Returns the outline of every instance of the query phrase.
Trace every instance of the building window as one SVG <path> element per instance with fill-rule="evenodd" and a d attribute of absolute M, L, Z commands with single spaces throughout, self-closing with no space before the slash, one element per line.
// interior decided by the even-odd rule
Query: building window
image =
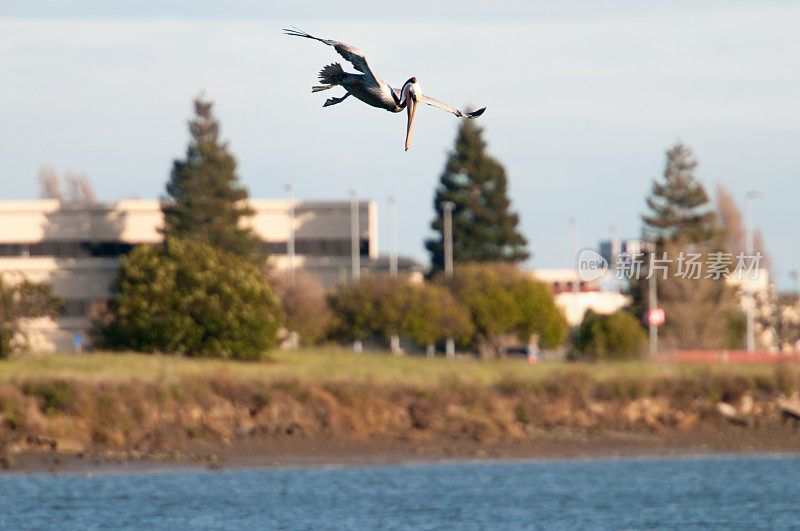
<path fill-rule="evenodd" d="M 261 250 L 262 254 L 271 255 L 275 254 L 282 255 L 288 254 L 286 242 L 263 242 L 261 246 Z"/>
<path fill-rule="evenodd" d="M 66 299 L 60 315 L 60 317 L 71 318 L 83 318 L 81 317 L 97 318 L 103 315 L 108 310 L 108 301 L 104 300 L 80 299 Z"/>
<path fill-rule="evenodd" d="M 350 256 L 351 252 L 351 243 L 350 239 L 317 239 L 304 238 L 295 240 L 295 253 L 299 255 L 324 257 L 325 256 Z M 264 242 L 261 249 L 267 254 L 287 255 L 287 247 L 287 242 Z M 360 242 L 360 255 L 365 256 L 369 255 L 369 239 L 362 239 Z"/>
<path fill-rule="evenodd" d="M 74 241 L 44 241 L 39 242 L 20 244 L 10 244 L 6 243 L 0 244 L 0 256 L 7 257 L 44 257 L 67 258 L 108 257 L 117 257 L 128 253 L 135 245 L 130 243 L 114 242 Z"/>
<path fill-rule="evenodd" d="M 83 317 L 87 316 L 89 312 L 90 302 L 89 300 L 77 299 L 66 299 L 61 313 L 61 317 Z"/>
<path fill-rule="evenodd" d="M 27 256 L 27 244 L 0 244 L 0 256 L 8 257 L 19 256 Z"/>

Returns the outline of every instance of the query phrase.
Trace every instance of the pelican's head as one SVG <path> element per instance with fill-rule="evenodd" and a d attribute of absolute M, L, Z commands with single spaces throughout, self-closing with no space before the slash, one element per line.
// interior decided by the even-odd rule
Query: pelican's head
<path fill-rule="evenodd" d="M 405 105 L 408 113 L 407 134 L 405 144 L 405 150 L 408 151 L 410 143 L 410 138 L 412 130 L 418 102 L 422 96 L 421 86 L 418 82 L 416 77 L 412 77 L 404 84 L 401 90 L 401 106 Z"/>

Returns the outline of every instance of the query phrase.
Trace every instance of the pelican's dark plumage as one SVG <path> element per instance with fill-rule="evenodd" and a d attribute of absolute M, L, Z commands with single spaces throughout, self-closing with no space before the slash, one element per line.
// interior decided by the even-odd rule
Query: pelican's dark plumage
<path fill-rule="evenodd" d="M 332 47 L 361 74 L 346 73 L 338 62 L 326 66 L 320 71 L 319 78 L 321 84 L 313 87 L 312 92 L 327 90 L 337 86 L 343 87 L 347 92 L 342 96 L 326 100 L 323 108 L 340 103 L 351 95 L 369 105 L 394 112 L 408 111 L 408 122 L 405 149 L 408 150 L 417 104 L 424 103 L 447 111 L 458 117 L 476 118 L 484 113 L 486 107 L 470 112 L 463 112 L 455 108 L 422 94 L 419 81 L 413 76 L 399 89 L 393 88 L 379 78 L 371 69 L 363 53 L 354 47 L 334 40 L 319 38 L 297 29 L 284 29 L 285 34 L 316 40 Z"/>

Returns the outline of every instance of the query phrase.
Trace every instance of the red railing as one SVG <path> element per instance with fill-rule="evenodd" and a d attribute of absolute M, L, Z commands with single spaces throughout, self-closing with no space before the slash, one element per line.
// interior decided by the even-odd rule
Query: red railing
<path fill-rule="evenodd" d="M 709 363 L 716 362 L 745 363 L 773 363 L 800 362 L 800 352 L 789 353 L 764 351 L 748 352 L 744 350 L 676 350 L 659 355 L 659 359 L 681 362 L 705 362 Z"/>

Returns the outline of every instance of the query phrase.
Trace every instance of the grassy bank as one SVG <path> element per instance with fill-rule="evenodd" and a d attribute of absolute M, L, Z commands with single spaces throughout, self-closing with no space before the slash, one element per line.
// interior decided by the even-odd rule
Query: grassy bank
<path fill-rule="evenodd" d="M 255 444 L 268 453 L 271 444 L 282 441 L 313 442 L 391 441 L 411 447 L 434 443 L 438 449 L 467 442 L 481 446 L 504 443 L 530 445 L 555 435 L 591 444 L 599 437 L 647 437 L 648 444 L 662 444 L 671 435 L 692 436 L 697 444 L 708 444 L 707 436 L 727 442 L 743 435 L 768 448 L 781 439 L 783 447 L 800 449 L 800 440 L 782 420 L 776 400 L 797 394 L 800 374 L 797 366 L 667 364 L 636 362 L 605 364 L 528 363 L 524 360 L 496 361 L 401 358 L 379 353 L 356 354 L 345 350 L 319 349 L 276 353 L 266 362 L 251 363 L 128 354 L 51 355 L 0 361 L 0 462 L 11 463 L 15 456 L 26 452 L 64 452 L 78 454 L 113 452 L 130 456 L 162 456 L 169 452 L 193 452 Z M 719 402 L 729 403 L 735 412 L 733 421 L 719 414 Z"/>
<path fill-rule="evenodd" d="M 0 361 L 0 382 L 38 377 L 62 378 L 99 381 L 107 380 L 124 381 L 135 379 L 150 382 L 172 382 L 187 376 L 213 376 L 222 374 L 268 381 L 296 378 L 312 382 L 386 383 L 400 384 L 433 385 L 456 378 L 465 382 L 492 385 L 508 379 L 535 382 L 563 373 L 584 373 L 594 380 L 603 381 L 618 378 L 692 377 L 713 374 L 737 375 L 748 378 L 769 377 L 775 372 L 771 365 L 740 365 L 671 364 L 642 361 L 591 364 L 560 362 L 542 362 L 532 366 L 523 359 L 509 359 L 487 362 L 474 359 L 447 360 L 442 358 L 396 357 L 384 352 L 355 353 L 346 349 L 332 347 L 273 352 L 268 360 L 261 362 L 240 362 L 210 359 L 193 359 L 170 356 L 129 353 L 90 353 L 81 355 L 57 354 L 35 355 Z"/>

